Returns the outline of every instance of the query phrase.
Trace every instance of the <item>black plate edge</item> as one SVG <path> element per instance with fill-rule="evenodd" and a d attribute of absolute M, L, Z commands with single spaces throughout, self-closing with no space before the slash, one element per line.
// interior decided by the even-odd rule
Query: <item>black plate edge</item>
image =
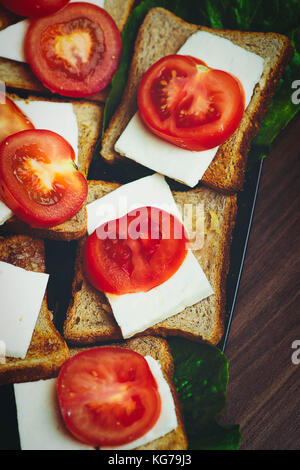
<path fill-rule="evenodd" d="M 235 227 L 234 229 L 230 253 L 230 269 L 227 277 L 226 296 L 226 308 L 224 334 L 222 339 L 218 346 L 223 352 L 225 352 L 228 339 L 230 334 L 230 330 L 234 314 L 236 302 L 245 261 L 250 234 L 252 226 L 261 177 L 264 159 L 260 159 L 253 167 L 249 173 L 245 177 L 244 189 L 239 193 L 237 202 L 238 208 Z"/>

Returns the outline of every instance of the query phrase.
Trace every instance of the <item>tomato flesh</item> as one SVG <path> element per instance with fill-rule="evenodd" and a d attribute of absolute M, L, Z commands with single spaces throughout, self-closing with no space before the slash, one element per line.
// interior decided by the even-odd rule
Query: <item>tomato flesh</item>
<path fill-rule="evenodd" d="M 65 363 L 59 374 L 57 384 L 57 391 L 60 408 L 66 427 L 76 438 L 86 443 L 96 446 L 117 446 L 126 444 L 140 437 L 153 427 L 159 417 L 161 409 L 161 402 L 157 384 L 144 357 L 134 351 L 116 347 L 98 347 L 79 353 Z"/>
<path fill-rule="evenodd" d="M 0 0 L 0 3 L 4 6 L 9 10 L 21 16 L 28 17 L 36 17 L 49 15 L 55 12 L 65 6 L 70 0 L 15 0 Z"/>
<path fill-rule="evenodd" d="M 0 147 L 0 195 L 4 202 L 19 218 L 33 227 L 39 227 L 48 228 L 59 224 L 71 218 L 80 210 L 84 203 L 87 195 L 87 183 L 84 177 L 77 169 L 74 161 L 75 155 L 73 149 L 66 140 L 54 132 L 43 130 L 25 130 L 12 135 L 3 141 Z"/>
<path fill-rule="evenodd" d="M 72 97 L 82 97 L 97 93 L 107 86 L 116 70 L 120 59 L 122 46 L 120 33 L 112 17 L 103 9 L 92 4 L 79 2 L 70 4 L 53 15 L 37 19 L 32 21 L 26 35 L 25 45 L 26 57 L 33 71 L 42 83 L 53 92 Z"/>
<path fill-rule="evenodd" d="M 163 58 L 150 67 L 141 80 L 138 89 L 138 106 L 143 120 L 153 133 L 177 146 L 194 151 L 200 151 L 213 148 L 223 143 L 232 135 L 239 125 L 243 115 L 245 106 L 244 90 L 239 80 L 226 72 L 209 68 L 204 62 L 189 56 L 171 55 Z"/>
<path fill-rule="evenodd" d="M 15 103 L 6 96 L 5 99 L 5 103 L 0 104 L 0 143 L 8 136 L 24 130 L 30 129 L 34 129 L 34 126 L 18 107 Z"/>
<path fill-rule="evenodd" d="M 97 289 L 109 293 L 118 295 L 137 292 L 146 292 L 168 280 L 179 268 L 185 259 L 188 248 L 188 238 L 182 223 L 174 216 L 165 211 L 152 207 L 143 207 L 135 210 L 118 219 L 106 223 L 97 228 L 86 241 L 84 253 L 84 270 L 89 281 Z"/>

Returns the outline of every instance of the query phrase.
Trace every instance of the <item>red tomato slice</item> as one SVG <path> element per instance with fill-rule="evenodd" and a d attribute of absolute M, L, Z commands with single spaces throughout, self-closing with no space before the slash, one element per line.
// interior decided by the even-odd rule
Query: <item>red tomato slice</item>
<path fill-rule="evenodd" d="M 57 389 L 59 403 L 63 419 L 68 430 L 78 439 L 86 443 L 96 446 L 119 446 L 130 442 L 142 436 L 153 427 L 159 417 L 161 409 L 161 402 L 157 384 L 144 357 L 134 351 L 121 348 L 107 347 L 98 347 L 81 352 L 74 356 L 64 364 L 58 376 Z"/>
<path fill-rule="evenodd" d="M 83 175 L 78 171 L 74 161 L 75 155 L 73 149 L 67 141 L 59 135 L 53 132 L 45 130 L 26 130 L 12 135 L 3 141 L 0 147 L 0 196 L 5 204 L 13 211 L 16 216 L 33 227 L 42 227 L 46 228 L 58 225 L 74 216 L 84 204 L 87 194 L 87 183 Z"/>
<path fill-rule="evenodd" d="M 244 92 L 239 80 L 226 72 L 209 68 L 204 62 L 189 56 L 171 55 L 163 58 L 151 66 L 141 79 L 138 89 L 138 106 L 142 117 L 145 123 L 156 135 L 180 147 L 194 151 L 200 151 L 213 148 L 225 142 L 234 132 L 238 127 L 244 113 L 245 103 Z"/>
<path fill-rule="evenodd" d="M 87 278 L 96 289 L 113 294 L 122 294 L 138 292 L 146 292 L 168 280 L 179 268 L 186 257 L 188 246 L 188 239 L 182 224 L 177 218 L 165 211 L 152 207 L 142 207 L 118 219 L 103 224 L 90 235 L 85 246 L 84 267 Z"/>
<path fill-rule="evenodd" d="M 7 9 L 19 15 L 27 17 L 36 17 L 48 15 L 53 13 L 60 9 L 67 4 L 71 0 L 9 0 L 0 0 L 0 4 L 4 5 Z"/>
<path fill-rule="evenodd" d="M 8 136 L 21 131 L 29 129 L 34 129 L 33 125 L 30 121 L 17 106 L 14 102 L 7 97 L 5 97 L 5 103 L 0 104 L 0 143 Z"/>
<path fill-rule="evenodd" d="M 104 9 L 88 3 L 79 2 L 70 4 L 53 15 L 33 20 L 27 31 L 25 43 L 26 57 L 33 71 L 42 83 L 53 92 L 72 97 L 84 97 L 98 92 L 107 86 L 116 70 L 120 59 L 122 46 L 120 33 L 113 19 Z"/>

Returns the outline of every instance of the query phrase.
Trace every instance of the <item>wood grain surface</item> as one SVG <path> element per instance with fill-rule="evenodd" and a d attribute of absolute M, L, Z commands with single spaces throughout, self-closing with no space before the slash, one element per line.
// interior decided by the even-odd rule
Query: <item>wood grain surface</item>
<path fill-rule="evenodd" d="M 228 358 L 230 378 L 228 393 L 228 404 L 221 418 L 223 423 L 239 423 L 242 431 L 242 450 L 292 450 L 300 448 L 300 365 L 293 364 L 291 357 L 293 352 L 292 343 L 300 338 L 299 266 L 300 202 L 299 154 L 300 150 L 300 116 L 298 115 L 274 143 L 270 154 L 264 162 L 256 207 L 234 315 L 225 352 Z"/>

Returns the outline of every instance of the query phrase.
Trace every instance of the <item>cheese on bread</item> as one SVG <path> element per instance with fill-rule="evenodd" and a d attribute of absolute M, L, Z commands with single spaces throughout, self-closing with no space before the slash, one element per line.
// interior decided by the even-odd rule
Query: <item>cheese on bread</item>
<path fill-rule="evenodd" d="M 20 441 L 22 450 L 93 450 L 94 448 L 75 439 L 66 429 L 60 413 L 56 392 L 56 379 L 43 380 L 35 382 L 30 382 L 14 385 Z M 174 401 L 169 385 L 163 375 L 160 363 L 148 354 L 145 358 L 157 383 L 161 401 L 161 413 L 155 425 L 143 436 L 133 441 L 128 444 L 117 447 L 102 448 L 104 450 L 130 450 L 146 445 L 151 442 L 162 437 L 176 429 L 178 425 Z"/>
<path fill-rule="evenodd" d="M 186 308 L 213 294 L 213 290 L 200 265 L 190 250 L 181 266 L 168 280 L 146 292 L 142 292 L 119 295 L 105 293 L 111 307 L 115 318 L 122 332 L 123 338 L 128 338 L 182 311 Z M 127 184 L 119 188 L 107 195 L 87 205 L 88 223 L 88 233 L 92 233 L 96 228 L 108 221 L 121 217 L 136 208 L 149 206 L 163 209 L 181 219 L 179 210 L 175 202 L 170 189 L 163 176 L 158 174 L 154 174 Z"/>
<path fill-rule="evenodd" d="M 161 139 L 150 131 L 144 123 L 138 111 L 133 117 L 115 144 L 115 150 L 122 155 L 131 159 L 142 165 L 192 187 L 197 185 L 218 151 L 218 147 L 198 152 L 183 149 Z M 192 56 L 205 62 L 210 68 L 222 70 L 238 78 L 243 86 L 245 94 L 245 108 L 249 105 L 255 86 L 259 81 L 263 71 L 264 59 L 256 54 L 250 52 L 226 39 L 205 31 L 198 31 L 188 38 L 184 45 L 179 49 L 178 54 Z"/>

